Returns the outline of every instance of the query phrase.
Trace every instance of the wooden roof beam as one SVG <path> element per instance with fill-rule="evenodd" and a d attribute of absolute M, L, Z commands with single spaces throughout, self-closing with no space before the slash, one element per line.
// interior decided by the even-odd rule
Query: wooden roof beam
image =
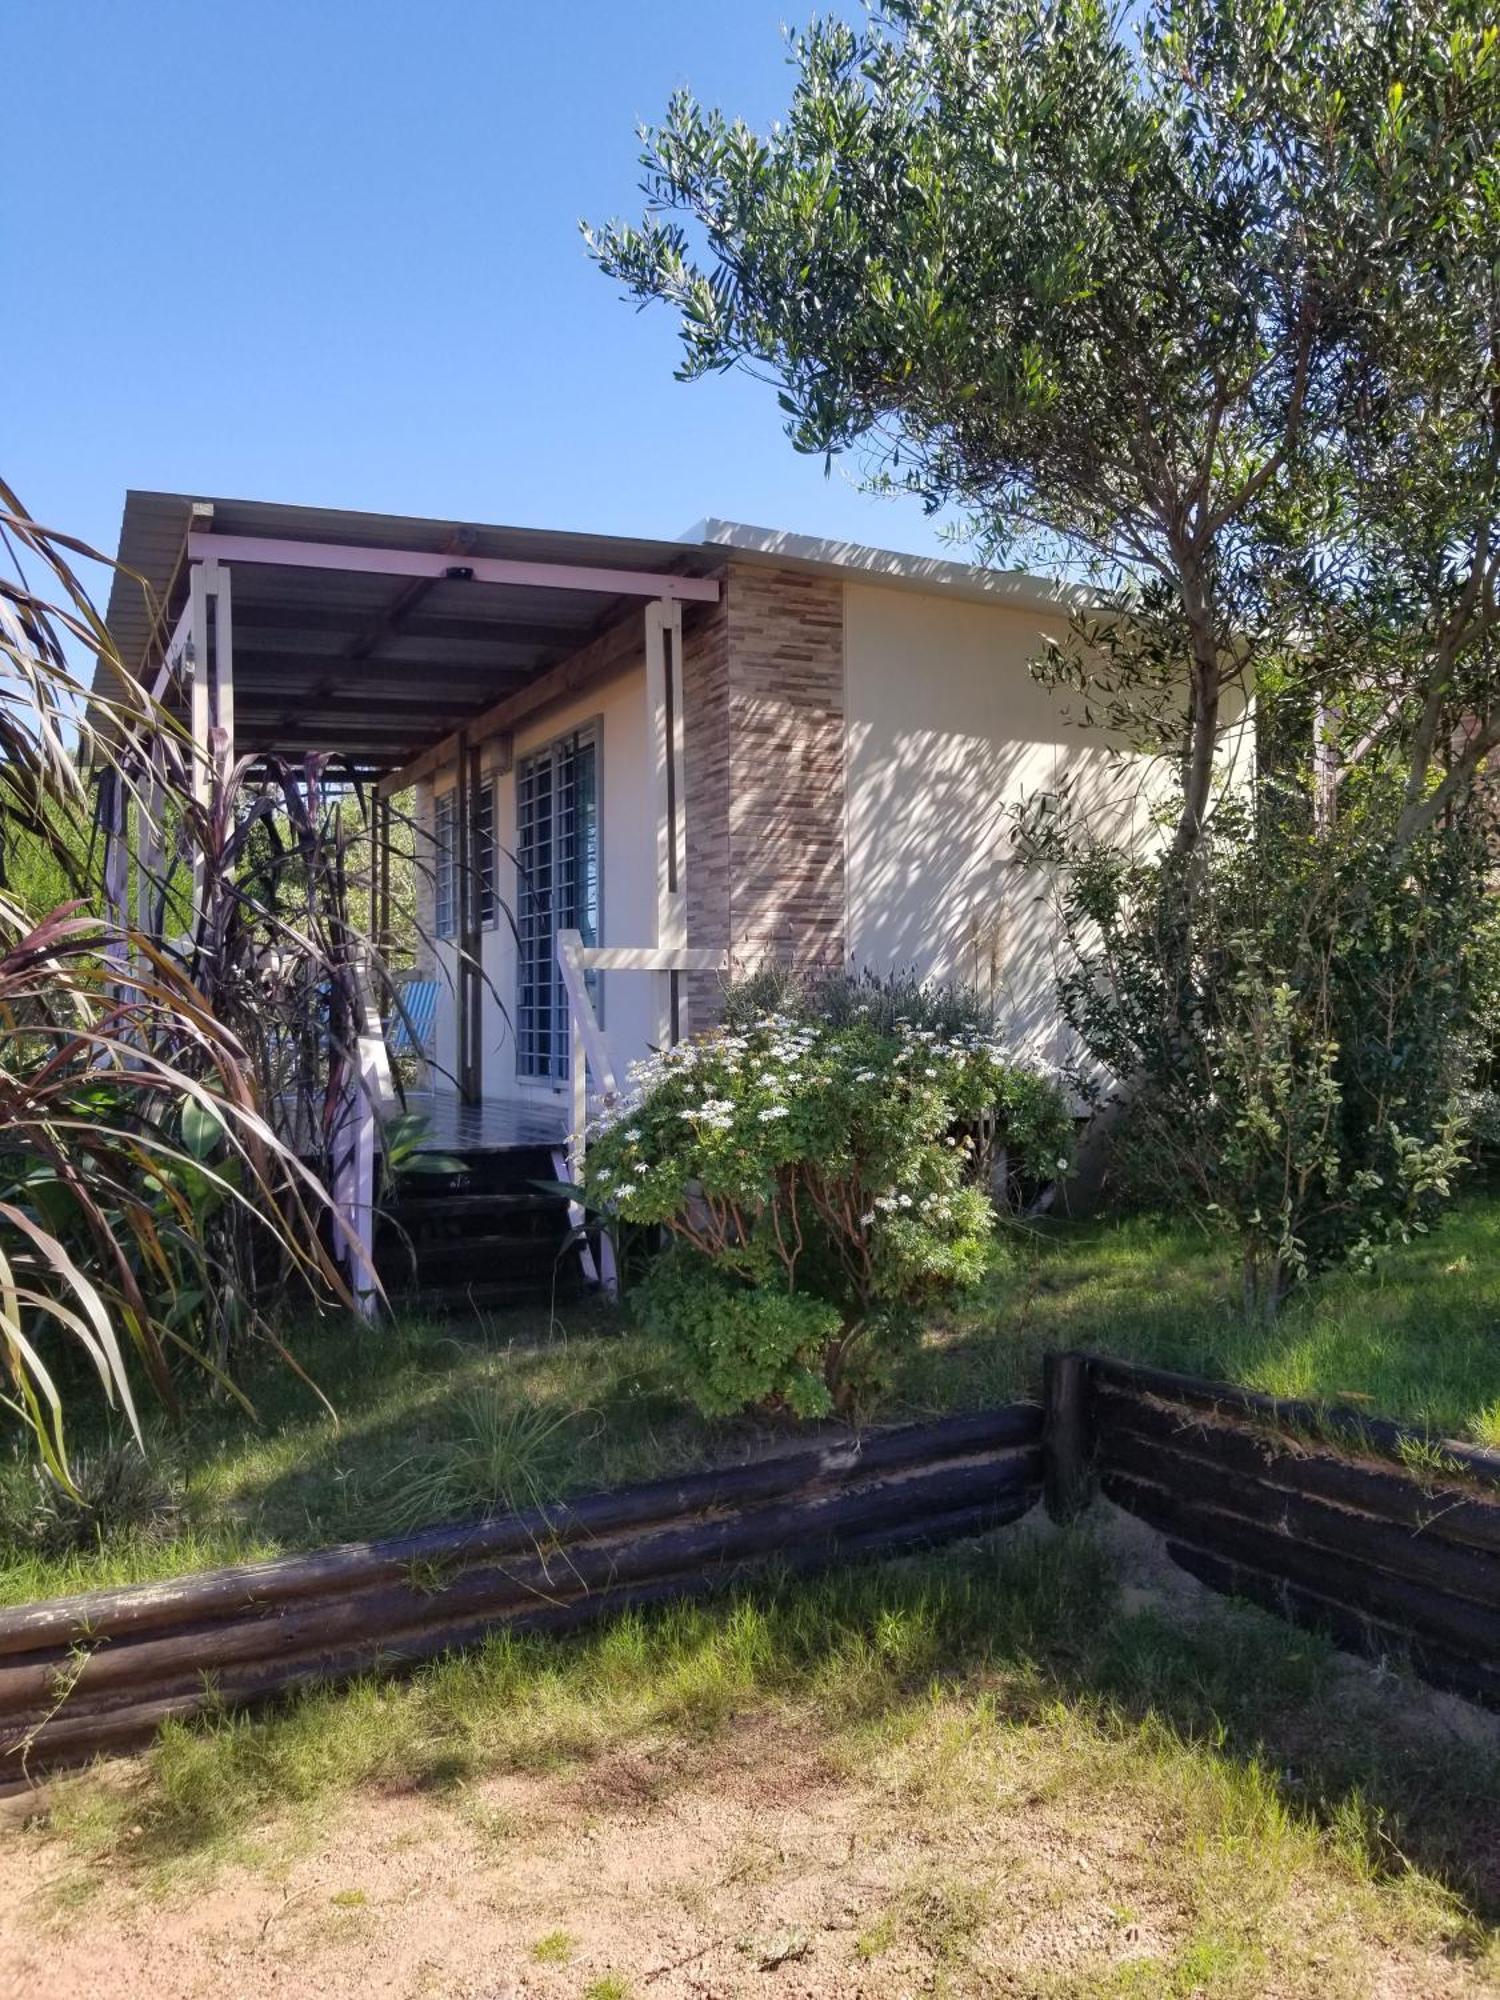
<path fill-rule="evenodd" d="M 575 695 L 620 671 L 639 655 L 644 660 L 645 635 L 641 613 L 637 607 L 577 651 L 515 692 L 469 718 L 460 731 L 456 730 L 381 781 L 381 795 L 389 797 L 421 781 L 457 757 L 460 732 L 474 745 L 511 732 L 522 722 L 552 704 Z"/>
<path fill-rule="evenodd" d="M 188 559 L 216 558 L 226 564 L 243 563 L 437 580 L 460 580 L 534 588 L 552 588 L 610 596 L 677 599 L 686 602 L 717 602 L 720 593 L 718 580 L 667 572 L 649 572 L 579 565 L 521 561 L 468 555 L 455 560 L 452 554 L 223 534 L 189 534 Z"/>
<path fill-rule="evenodd" d="M 549 649 L 586 640 L 596 620 L 582 618 L 573 632 L 559 625 L 503 619 L 487 619 L 426 605 L 401 619 L 400 633 L 403 638 L 422 638 L 445 644 L 451 641 L 470 641 L 495 645 Z M 347 608 L 292 604 L 279 600 L 236 604 L 236 626 L 268 636 L 282 634 L 290 638 L 307 633 L 327 634 L 336 639 L 347 636 L 355 622 Z"/>

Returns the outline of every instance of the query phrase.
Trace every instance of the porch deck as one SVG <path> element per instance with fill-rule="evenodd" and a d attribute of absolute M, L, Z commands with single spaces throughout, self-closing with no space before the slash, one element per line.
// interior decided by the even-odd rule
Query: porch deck
<path fill-rule="evenodd" d="M 532 1103 L 501 1099 L 485 1100 L 477 1105 L 463 1103 L 456 1089 L 439 1087 L 428 1091 L 407 1093 L 407 1110 L 429 1121 L 418 1152 L 495 1153 L 533 1149 L 566 1147 L 569 1141 L 568 1099 L 560 1094 L 554 1103 Z"/>

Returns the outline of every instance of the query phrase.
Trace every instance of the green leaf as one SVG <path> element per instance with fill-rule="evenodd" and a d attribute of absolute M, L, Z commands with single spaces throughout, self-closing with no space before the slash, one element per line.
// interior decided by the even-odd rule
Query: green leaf
<path fill-rule="evenodd" d="M 181 1136 L 184 1149 L 198 1161 L 207 1161 L 224 1143 L 226 1132 L 225 1119 L 209 1104 L 195 1098 L 183 1104 L 181 1116 Z"/>

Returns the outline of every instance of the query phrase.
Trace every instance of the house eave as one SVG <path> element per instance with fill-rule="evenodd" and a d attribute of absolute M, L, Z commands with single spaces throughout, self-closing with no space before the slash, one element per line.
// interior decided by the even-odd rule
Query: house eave
<path fill-rule="evenodd" d="M 944 596 L 1063 617 L 1103 606 L 1102 593 L 1088 586 L 1063 584 L 1022 570 L 998 570 L 870 546 L 833 538 L 822 538 L 711 517 L 697 524 L 682 537 L 683 544 L 722 550 L 738 562 L 773 567 L 792 567 L 853 582 Z"/>

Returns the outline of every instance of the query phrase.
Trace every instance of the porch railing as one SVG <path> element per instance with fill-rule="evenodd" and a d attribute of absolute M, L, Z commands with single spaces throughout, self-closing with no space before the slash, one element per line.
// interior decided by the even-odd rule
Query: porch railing
<path fill-rule="evenodd" d="M 688 972 L 722 973 L 729 968 L 726 952 L 677 944 L 645 946 L 585 946 L 577 929 L 561 929 L 557 934 L 556 958 L 570 1009 L 570 1105 L 568 1150 L 559 1166 L 572 1186 L 581 1183 L 588 1123 L 590 1077 L 605 1111 L 618 1100 L 619 1088 L 608 1043 L 594 1008 L 586 977 L 591 970 L 653 974 L 661 983 L 657 1011 L 659 1043 L 683 1039 L 686 1029 L 686 1007 L 680 995 L 672 995 L 672 975 Z M 580 1237 L 585 1274 L 612 1296 L 617 1286 L 612 1249 L 607 1235 L 602 1238 L 598 1264 L 583 1234 L 585 1215 L 579 1202 L 569 1204 L 570 1224 Z"/>
<path fill-rule="evenodd" d="M 352 1061 L 336 1115 L 333 1189 L 335 1247 L 345 1266 L 351 1290 L 364 1317 L 375 1316 L 379 1297 L 374 1260 L 375 1207 L 381 1128 L 394 1112 L 397 1103 L 383 1024 L 365 960 L 361 956 L 351 969 L 358 1017 Z"/>

